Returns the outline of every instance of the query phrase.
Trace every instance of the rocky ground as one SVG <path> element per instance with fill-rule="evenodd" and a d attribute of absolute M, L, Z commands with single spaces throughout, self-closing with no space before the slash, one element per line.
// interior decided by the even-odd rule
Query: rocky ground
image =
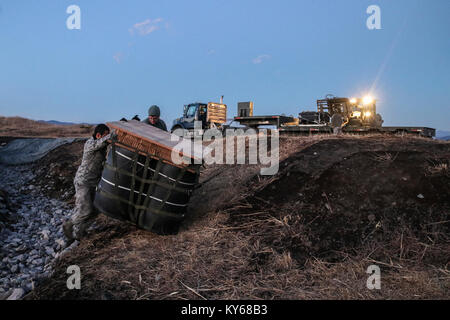
<path fill-rule="evenodd" d="M 67 203 L 44 196 L 40 187 L 31 183 L 35 178 L 31 164 L 21 166 L 0 166 L 1 186 L 3 190 L 0 193 L 0 241 L 1 245 L 0 254 L 0 298 L 18 299 L 31 290 L 42 280 L 50 276 L 52 272 L 52 263 L 63 251 L 66 245 L 62 229 L 62 223 L 71 213 L 71 209 Z"/>

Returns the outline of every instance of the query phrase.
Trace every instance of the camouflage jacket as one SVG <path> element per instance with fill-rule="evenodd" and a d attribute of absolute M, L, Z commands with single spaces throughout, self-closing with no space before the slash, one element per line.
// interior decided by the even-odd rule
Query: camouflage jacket
<path fill-rule="evenodd" d="M 165 122 L 161 119 L 159 119 L 157 123 L 154 125 L 150 123 L 148 118 L 147 118 L 142 121 L 143 122 L 145 123 L 153 126 L 163 130 L 166 131 L 167 131 L 167 128 Z"/>
<path fill-rule="evenodd" d="M 97 140 L 92 137 L 85 143 L 84 148 L 83 156 L 81 164 L 78 169 L 74 180 L 74 184 L 81 185 L 89 187 L 93 187 L 97 186 L 102 174 L 104 162 L 106 157 L 108 141 L 107 140 L 111 138 L 111 134 L 108 135 L 102 138 Z"/>
<path fill-rule="evenodd" d="M 343 123 L 343 117 L 339 114 L 335 113 L 331 118 L 331 127 L 334 128 L 338 128 L 342 127 Z"/>

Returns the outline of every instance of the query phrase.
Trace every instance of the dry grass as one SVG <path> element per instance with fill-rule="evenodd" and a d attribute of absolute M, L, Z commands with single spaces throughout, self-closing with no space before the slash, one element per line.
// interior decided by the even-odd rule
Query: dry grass
<path fill-rule="evenodd" d="M 448 176 L 450 175 L 449 164 L 448 162 L 434 162 L 436 163 L 432 163 L 427 169 L 428 174 L 432 176 L 438 176 L 443 175 Z"/>
<path fill-rule="evenodd" d="M 448 299 L 450 286 L 448 222 L 450 206 L 444 195 L 450 188 L 448 177 L 439 173 L 432 177 L 425 176 L 427 157 L 446 158 L 450 153 L 449 144 L 417 138 L 391 137 L 312 136 L 296 138 L 282 138 L 280 172 L 276 177 L 263 178 L 258 175 L 259 166 L 206 166 L 202 174 L 203 186 L 196 191 L 191 199 L 190 218 L 176 236 L 158 236 L 102 216 L 98 220 L 102 226 L 69 255 L 58 262 L 54 277 L 43 284 L 27 298 L 59 299 Z M 360 172 L 371 172 L 366 175 L 368 184 L 380 189 L 399 190 L 403 192 L 384 195 L 380 203 L 361 187 L 356 192 L 349 188 L 353 180 L 363 176 Z M 81 291 L 68 291 L 66 287 L 66 267 L 73 264 L 80 265 L 83 277 Z M 381 290 L 370 290 L 366 287 L 368 267 L 374 264 L 381 268 Z M 329 184 L 329 178 L 337 179 L 338 172 L 345 172 L 346 183 Z M 378 155 L 398 155 L 382 162 L 373 159 L 374 152 Z M 407 187 L 397 187 L 406 173 L 411 174 Z M 416 199 L 416 188 L 426 188 L 424 200 Z M 341 208 L 339 198 L 349 207 Z M 387 174 L 375 175 L 385 169 Z M 432 195 L 437 190 L 443 194 Z"/>
<path fill-rule="evenodd" d="M 330 262 L 313 256 L 301 263 L 292 258 L 289 251 L 279 252 L 255 240 L 250 229 L 232 229 L 224 226 L 224 215 L 218 214 L 173 237 L 160 237 L 133 229 L 116 233 L 108 227 L 105 231 L 114 233 L 112 237 L 104 240 L 105 234 L 95 235 L 76 250 L 71 258 L 60 261 L 53 281 L 41 287 L 41 291 L 28 298 L 61 299 L 150 299 L 154 300 L 177 299 L 250 299 L 254 300 L 267 299 L 307 300 L 314 299 L 447 299 L 450 286 L 450 277 L 448 268 L 429 266 L 416 261 L 396 258 L 381 261 L 372 259 L 366 255 L 352 255 L 340 262 Z M 80 264 L 83 277 L 82 290 L 77 292 L 65 289 L 66 274 L 64 269 L 70 264 Z M 381 266 L 381 290 L 369 290 L 366 286 L 368 267 L 374 264 Z"/>
<path fill-rule="evenodd" d="M 388 152 L 385 152 L 381 154 L 374 154 L 373 160 L 380 162 L 390 162 L 395 161 L 395 160 L 398 155 L 398 152 L 397 154 L 393 154 Z"/>
<path fill-rule="evenodd" d="M 0 136 L 7 137 L 35 137 L 44 138 L 67 137 L 86 137 L 92 134 L 93 126 L 87 125 L 58 125 L 40 122 L 19 117 L 0 117 Z"/>

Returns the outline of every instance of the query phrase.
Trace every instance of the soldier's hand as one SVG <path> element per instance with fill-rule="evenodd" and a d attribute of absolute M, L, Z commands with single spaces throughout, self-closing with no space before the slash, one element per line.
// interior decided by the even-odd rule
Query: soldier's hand
<path fill-rule="evenodd" d="M 116 129 L 113 129 L 110 134 L 110 139 L 114 141 L 115 139 L 116 141 L 118 136 L 117 134 L 115 130 Z"/>

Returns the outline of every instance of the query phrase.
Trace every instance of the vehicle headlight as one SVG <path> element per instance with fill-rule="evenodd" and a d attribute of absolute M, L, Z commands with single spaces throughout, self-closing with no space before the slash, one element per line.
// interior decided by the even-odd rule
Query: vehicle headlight
<path fill-rule="evenodd" d="M 353 114 L 354 117 L 360 117 L 361 116 L 361 112 L 359 111 L 354 111 Z"/>
<path fill-rule="evenodd" d="M 372 97 L 368 96 L 367 96 L 363 98 L 363 104 L 366 105 L 372 104 L 374 100 Z"/>

